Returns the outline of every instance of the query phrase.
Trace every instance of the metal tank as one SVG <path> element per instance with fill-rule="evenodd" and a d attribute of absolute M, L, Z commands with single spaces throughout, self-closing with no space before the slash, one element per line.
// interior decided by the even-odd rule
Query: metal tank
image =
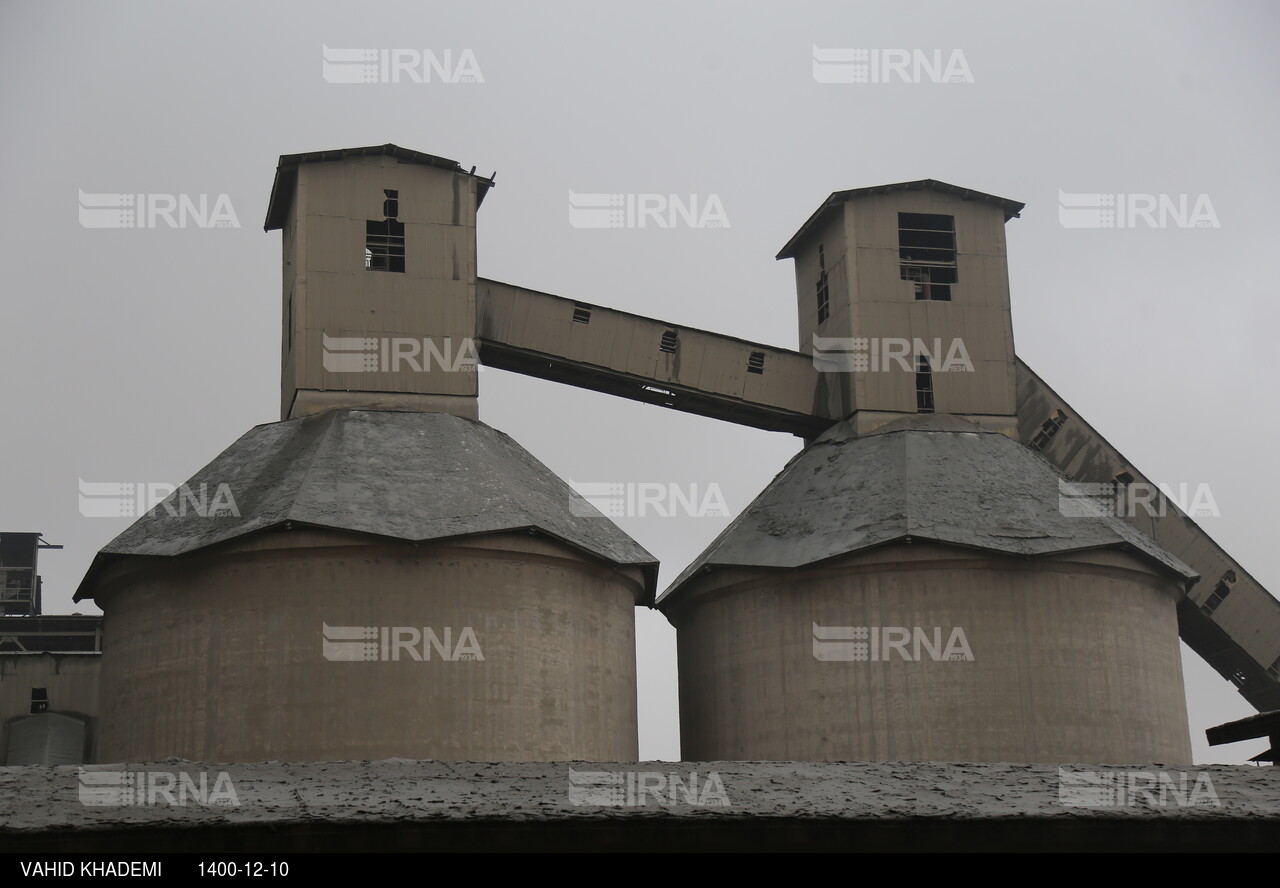
<path fill-rule="evenodd" d="M 84 763 L 89 736 L 87 719 L 78 715 L 56 712 L 42 712 L 14 719 L 8 724 L 5 760 L 6 766 L 27 765 L 66 765 Z"/>

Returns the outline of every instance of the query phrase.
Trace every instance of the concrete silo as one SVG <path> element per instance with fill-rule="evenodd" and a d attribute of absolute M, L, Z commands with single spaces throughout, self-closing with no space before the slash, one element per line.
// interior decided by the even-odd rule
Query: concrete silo
<path fill-rule="evenodd" d="M 682 757 L 694 760 L 1125 762 L 1190 763 L 1190 748 L 1178 637 L 1177 605 L 1194 573 L 1114 515 L 1063 513 L 1059 473 L 1037 454 L 1002 435 L 949 416 L 902 419 L 859 438 L 842 422 L 801 453 L 657 602 L 678 631 Z"/>
<path fill-rule="evenodd" d="M 1023 208 L 1020 203 L 930 180 L 833 193 L 778 254 L 795 260 L 801 348 L 820 372 L 814 403 L 834 404 L 845 419 L 814 439 L 657 601 L 678 632 L 682 754 L 688 759 L 1190 762 L 1190 749 L 1178 638 L 1178 606 L 1197 574 L 1111 511 L 1084 506 L 1059 471 L 1031 447 L 1018 442 L 1017 382 L 1003 225 Z"/>
<path fill-rule="evenodd" d="M 174 756 L 203 761 L 342 760 L 397 757 L 479 761 L 632 760 L 637 757 L 634 607 L 652 602 L 656 561 L 517 443 L 477 420 L 475 358 L 475 209 L 490 184 L 446 160 L 390 146 L 283 157 L 266 226 L 285 229 L 282 421 L 255 427 L 100 552 L 76 595 L 97 601 L 105 613 L 98 761 L 142 761 Z"/>

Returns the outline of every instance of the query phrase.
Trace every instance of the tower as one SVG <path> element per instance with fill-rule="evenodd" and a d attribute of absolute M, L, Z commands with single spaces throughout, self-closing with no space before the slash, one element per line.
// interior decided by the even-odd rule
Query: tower
<path fill-rule="evenodd" d="M 815 437 L 656 601 L 678 631 L 682 757 L 692 759 L 931 761 L 1191 761 L 1178 638 L 1178 608 L 1197 573 L 1113 513 L 1064 507 L 1064 476 L 1037 451 L 1018 442 L 1016 378 L 1003 224 L 1023 209 L 1020 203 L 931 180 L 832 193 L 777 256 L 795 260 L 801 346 L 819 372 L 816 402 L 839 404 L 844 419 Z"/>
<path fill-rule="evenodd" d="M 93 598 L 106 613 L 99 760 L 144 761 L 174 756 L 207 761 L 382 759 L 392 757 L 472 761 L 634 760 L 638 756 L 634 607 L 652 603 L 657 567 L 654 558 L 512 439 L 477 419 L 475 210 L 492 183 L 443 158 L 386 145 L 281 157 L 264 228 L 283 231 L 282 419 L 250 430 L 98 553 L 75 598 Z"/>
<path fill-rule="evenodd" d="M 493 181 L 463 170 L 457 162 L 391 145 L 281 156 L 264 229 L 281 230 L 283 255 L 281 419 L 292 419 L 331 407 L 384 406 L 478 418 L 475 340 L 476 214 Z"/>
<path fill-rule="evenodd" d="M 777 255 L 795 260 L 800 350 L 813 354 L 824 384 L 838 392 L 838 401 L 859 432 L 869 431 L 903 416 L 927 411 L 960 415 L 979 425 L 1016 437 L 1016 380 L 1004 225 L 1024 208 L 1021 203 L 932 180 L 833 192 Z"/>

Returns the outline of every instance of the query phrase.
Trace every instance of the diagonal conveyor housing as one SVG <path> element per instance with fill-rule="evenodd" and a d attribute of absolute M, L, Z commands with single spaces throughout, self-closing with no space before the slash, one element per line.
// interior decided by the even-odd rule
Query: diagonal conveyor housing
<path fill-rule="evenodd" d="M 481 361 L 486 365 L 752 427 L 795 434 L 812 440 L 849 413 L 807 354 L 686 327 L 481 278 L 476 289 Z M 1179 607 L 1180 637 L 1260 711 L 1280 709 L 1280 603 L 1202 530 L 1191 518 L 1170 501 L 1163 517 L 1138 510 L 1128 521 L 1202 577 Z M 1019 441 L 1039 451 L 1075 482 L 1107 482 L 1126 472 L 1138 483 L 1148 480 L 1021 361 L 1017 361 L 1017 424 Z"/>

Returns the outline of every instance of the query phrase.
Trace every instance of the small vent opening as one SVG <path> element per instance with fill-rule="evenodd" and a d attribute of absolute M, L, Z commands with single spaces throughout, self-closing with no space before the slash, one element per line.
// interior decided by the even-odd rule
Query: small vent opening
<path fill-rule="evenodd" d="M 828 276 L 825 266 L 824 246 L 820 244 L 818 248 L 818 253 L 820 274 L 816 286 L 818 317 L 818 325 L 823 324 L 830 316 Z"/>
<path fill-rule="evenodd" d="M 928 358 L 920 354 L 916 360 L 916 387 L 917 411 L 921 413 L 934 413 L 934 397 L 931 368 Z"/>
<path fill-rule="evenodd" d="M 1230 593 L 1233 585 L 1238 581 L 1234 570 L 1227 570 L 1217 584 L 1214 590 L 1202 605 L 1202 610 L 1205 615 L 1212 615 Z"/>
<path fill-rule="evenodd" d="M 1055 410 L 1054 414 L 1043 422 L 1041 428 L 1035 435 L 1031 443 L 1032 449 L 1042 450 L 1052 439 L 1069 418 L 1061 409 Z"/>

